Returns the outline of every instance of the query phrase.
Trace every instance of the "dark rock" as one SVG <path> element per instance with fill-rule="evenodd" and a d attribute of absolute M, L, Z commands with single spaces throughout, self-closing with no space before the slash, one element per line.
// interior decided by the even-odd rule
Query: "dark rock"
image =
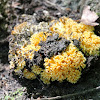
<path fill-rule="evenodd" d="M 60 53 L 66 49 L 66 48 L 70 43 L 70 41 L 69 41 L 64 38 L 59 37 L 59 35 L 57 34 L 53 34 L 53 36 L 48 36 L 46 41 L 44 42 L 41 41 L 39 45 L 41 46 L 40 50 L 38 52 L 44 56 L 45 57 L 49 58 L 53 56 L 58 54 L 59 53 Z"/>
<path fill-rule="evenodd" d="M 43 55 L 39 54 L 38 52 L 34 52 L 34 56 L 32 62 L 33 60 L 33 64 L 40 66 L 43 68 L 44 68 L 43 65 L 44 62 Z"/>
<path fill-rule="evenodd" d="M 78 48 L 80 47 L 80 42 L 76 39 L 74 39 L 72 40 L 74 45 Z"/>

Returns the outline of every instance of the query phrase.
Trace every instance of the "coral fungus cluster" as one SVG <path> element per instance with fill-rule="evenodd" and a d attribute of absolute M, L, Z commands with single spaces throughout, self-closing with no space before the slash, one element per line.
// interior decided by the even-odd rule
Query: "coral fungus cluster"
<path fill-rule="evenodd" d="M 86 66 L 85 61 L 86 63 L 87 58 L 83 55 L 99 55 L 100 53 L 100 37 L 96 35 L 93 31 L 94 31 L 94 27 L 93 26 L 85 25 L 81 23 L 78 23 L 71 19 L 69 18 L 63 17 L 58 20 L 60 21 L 53 21 L 49 23 L 45 23 L 43 22 L 38 25 L 33 25 L 27 22 L 25 22 L 21 24 L 14 28 L 12 32 L 13 39 L 10 43 L 9 58 L 11 68 L 13 65 L 15 73 L 23 75 L 25 78 L 29 79 L 33 79 L 37 78 L 38 75 L 42 81 L 46 84 L 50 84 L 51 81 L 56 81 L 54 80 L 61 82 L 64 80 L 66 80 L 72 83 L 76 83 L 79 79 L 81 77 L 82 71 Z"/>
<path fill-rule="evenodd" d="M 57 33 L 62 37 L 65 37 L 66 39 L 70 38 L 72 39 L 76 39 L 80 41 L 80 46 L 83 50 L 83 52 L 88 53 L 86 54 L 93 55 L 98 54 L 99 56 L 100 50 L 99 52 L 100 44 L 100 37 L 94 34 L 96 33 L 92 32 L 94 31 L 94 27 L 92 26 L 86 25 L 82 23 L 78 23 L 73 20 L 69 18 L 63 17 L 64 18 L 60 18 L 58 22 L 57 20 L 56 24 L 55 22 L 51 28 L 50 26 L 50 30 Z"/>

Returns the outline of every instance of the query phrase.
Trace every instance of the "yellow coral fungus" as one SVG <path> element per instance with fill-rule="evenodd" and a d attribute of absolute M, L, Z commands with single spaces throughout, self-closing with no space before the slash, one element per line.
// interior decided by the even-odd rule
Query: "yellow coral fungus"
<path fill-rule="evenodd" d="M 28 32 L 31 34 L 33 34 L 33 29 L 32 31 L 33 25 L 31 25 L 31 24 L 27 22 L 24 22 L 14 27 L 14 31 L 13 29 L 11 33 L 12 35 L 21 34 L 25 34 Z M 25 32 L 26 32 L 26 33 L 25 33 Z"/>
<path fill-rule="evenodd" d="M 27 29 L 27 22 L 25 22 L 15 27 L 14 28 L 14 29 L 11 34 L 20 34 L 22 30 L 23 31 L 26 27 Z M 23 28 L 24 28 L 24 29 L 23 30 Z"/>
<path fill-rule="evenodd" d="M 52 31 L 57 33 L 61 36 L 63 36 L 67 38 L 69 38 L 65 36 L 71 35 L 74 31 L 75 34 L 75 31 L 78 35 L 84 32 L 85 31 L 93 31 L 94 30 L 93 26 L 85 25 L 81 23 L 78 23 L 73 20 L 69 18 L 63 17 L 64 18 L 60 18 L 59 21 L 58 21 L 51 26 L 50 29 Z"/>
<path fill-rule="evenodd" d="M 36 75 L 40 74 L 40 73 L 42 70 L 43 69 L 38 66 L 35 65 L 31 67 L 33 73 L 38 74 Z"/>
<path fill-rule="evenodd" d="M 35 79 L 36 77 L 36 75 L 32 72 L 31 72 L 26 69 L 24 69 L 23 74 L 24 77 L 28 79 Z"/>
<path fill-rule="evenodd" d="M 56 32 L 61 36 L 66 38 L 67 39 L 75 39 L 80 40 L 81 46 L 81 47 L 83 50 L 83 52 L 87 52 L 85 53 L 92 55 L 99 54 L 100 50 L 99 52 L 100 44 L 100 37 L 94 34 L 96 33 L 92 32 L 94 31 L 94 27 L 92 26 L 86 25 L 82 23 L 78 23 L 73 20 L 69 18 L 63 17 L 64 18 L 60 18 L 59 21 L 58 21 L 51 26 L 50 29 L 51 31 Z"/>
<path fill-rule="evenodd" d="M 81 43 L 80 47 L 81 46 L 82 49 L 83 47 L 83 51 L 89 53 L 91 55 L 97 55 L 95 54 L 99 55 L 100 51 L 99 52 L 100 44 L 100 37 L 96 35 L 92 32 L 85 31 L 82 35 L 80 39 Z"/>
<path fill-rule="evenodd" d="M 45 67 L 45 71 L 44 69 L 43 73 L 41 77 L 43 78 L 41 78 L 43 81 L 45 83 L 51 80 L 52 81 L 53 81 L 57 80 L 61 82 L 62 81 L 67 78 L 68 81 L 72 83 L 76 83 L 80 77 L 81 73 L 81 69 L 85 68 L 86 65 L 83 63 L 87 60 L 86 59 L 83 54 L 79 51 L 78 50 L 73 44 L 70 44 L 68 48 L 67 48 L 65 52 L 64 51 L 61 55 L 57 55 L 55 56 L 50 58 L 50 59 L 47 58 L 43 61 L 45 61 L 44 65 Z"/>
<path fill-rule="evenodd" d="M 93 31 L 94 31 L 94 27 L 93 26 L 85 25 L 81 23 L 78 23 L 71 19 L 69 18 L 63 17 L 56 21 L 50 22 L 50 26 L 48 23 L 43 22 L 38 25 L 34 25 L 30 24 L 27 22 L 25 22 L 15 27 L 13 31 L 12 30 L 12 34 L 14 37 L 13 41 L 10 44 L 10 48 L 9 53 L 10 53 L 9 57 L 10 61 L 10 68 L 11 66 L 15 67 L 15 72 L 17 73 L 21 71 L 22 74 L 25 78 L 30 79 L 35 79 L 37 75 L 41 77 L 39 78 L 46 84 L 50 84 L 50 81 L 56 81 L 54 80 L 61 82 L 64 80 L 66 80 L 72 83 L 76 83 L 79 79 L 81 77 L 82 71 L 86 66 L 85 62 L 86 62 L 87 58 L 83 55 L 99 55 L 100 53 L 100 37 L 96 35 Z M 33 31 L 31 30 L 35 30 L 35 32 Z"/>

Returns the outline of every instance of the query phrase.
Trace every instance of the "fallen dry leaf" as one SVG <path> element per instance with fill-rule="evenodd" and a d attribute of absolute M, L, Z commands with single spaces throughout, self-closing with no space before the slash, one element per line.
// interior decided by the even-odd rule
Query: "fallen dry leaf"
<path fill-rule="evenodd" d="M 94 11 L 90 11 L 90 6 L 86 6 L 83 10 L 82 17 L 81 18 L 81 22 L 87 25 L 95 26 L 100 24 L 96 22 L 95 22 L 99 17 L 98 16 Z"/>

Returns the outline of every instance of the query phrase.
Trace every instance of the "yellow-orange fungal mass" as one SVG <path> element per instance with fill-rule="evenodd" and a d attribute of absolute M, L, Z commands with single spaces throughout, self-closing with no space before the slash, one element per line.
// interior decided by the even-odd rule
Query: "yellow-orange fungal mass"
<path fill-rule="evenodd" d="M 9 51 L 10 65 L 11 69 L 12 68 L 11 66 L 15 67 L 15 63 L 17 66 L 15 69 L 16 74 L 17 73 L 22 70 L 23 70 L 22 73 L 25 78 L 30 79 L 34 79 L 39 75 L 41 80 L 46 84 L 50 84 L 51 81 L 55 81 L 56 80 L 60 82 L 61 82 L 64 80 L 66 80 L 72 83 L 76 83 L 79 79 L 81 76 L 82 72 L 81 72 L 86 66 L 85 61 L 86 63 L 86 59 L 84 56 L 83 52 L 87 55 L 99 55 L 100 53 L 100 37 L 94 34 L 96 33 L 92 32 L 94 31 L 94 27 L 93 26 L 85 25 L 81 23 L 78 23 L 71 19 L 66 17 L 63 17 L 58 20 L 60 21 L 54 21 L 50 23 L 53 23 L 52 26 L 48 26 L 49 28 L 50 29 L 44 32 L 42 31 L 40 32 L 32 33 L 32 28 L 34 25 L 29 24 L 26 22 L 23 23 L 15 27 L 13 31 L 12 30 L 12 35 L 21 34 L 28 35 L 23 33 L 31 32 L 27 43 L 27 39 L 21 44 L 15 40 L 14 41 Z M 31 66 L 31 70 L 30 72 L 27 68 L 23 68 L 26 66 L 26 62 L 25 59 L 30 59 L 31 62 L 34 56 L 34 51 L 40 51 L 38 50 L 42 47 L 38 44 L 42 41 L 46 41 L 46 40 L 48 36 L 53 36 L 51 35 L 56 33 L 60 34 L 59 35 L 59 37 L 63 37 L 68 40 L 70 41 L 70 43 L 66 49 L 60 53 L 51 57 L 52 58 L 45 58 L 44 61 L 44 65 L 43 63 L 44 68 L 43 68 L 40 66 L 35 65 Z M 82 51 L 82 52 L 75 46 L 72 40 L 75 39 L 79 41 L 80 43 L 80 47 Z M 14 48 L 17 46 L 18 47 L 14 52 Z M 23 38 L 22 36 L 21 38 Z M 43 27 L 42 28 L 43 30 Z"/>
<path fill-rule="evenodd" d="M 65 52 L 64 51 L 61 55 L 57 55 L 50 58 L 51 59 L 45 58 L 44 62 L 45 60 L 44 67 L 45 65 L 45 70 L 43 72 L 41 77 L 43 78 L 40 78 L 44 80 L 42 81 L 45 83 L 47 82 L 44 82 L 48 80 L 49 83 L 50 80 L 53 81 L 57 80 L 61 82 L 66 79 L 70 82 L 72 83 L 76 83 L 80 77 L 81 73 L 81 70 L 85 68 L 86 65 L 83 63 L 87 60 L 86 59 L 82 53 L 72 44 L 70 44 L 68 48 L 67 48 Z"/>
<path fill-rule="evenodd" d="M 90 55 L 95 55 L 95 54 L 99 55 L 100 51 L 99 52 L 100 44 L 100 37 L 94 34 L 96 33 L 92 32 L 94 31 L 94 27 L 89 25 L 86 25 L 82 23 L 78 23 L 73 20 L 69 18 L 63 17 L 64 18 L 60 18 L 59 21 L 58 21 L 51 26 L 50 29 L 52 31 L 58 33 L 61 37 L 65 37 L 67 39 L 76 39 L 80 41 L 81 47 L 83 51 L 84 52 Z"/>

